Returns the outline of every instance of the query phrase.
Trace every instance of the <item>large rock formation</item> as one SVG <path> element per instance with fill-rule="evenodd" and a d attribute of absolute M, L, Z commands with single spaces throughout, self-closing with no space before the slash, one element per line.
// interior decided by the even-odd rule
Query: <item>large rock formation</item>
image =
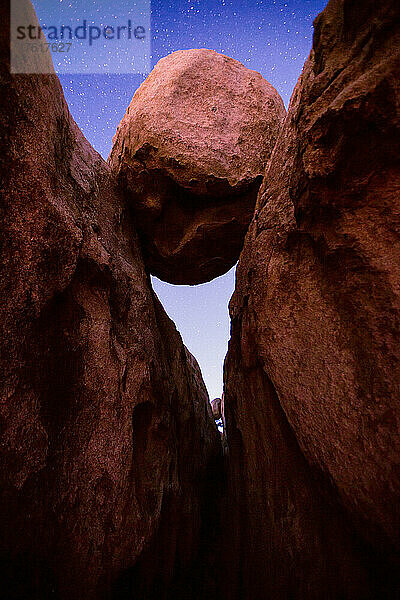
<path fill-rule="evenodd" d="M 400 484 L 400 373 L 399 369 L 400 309 L 400 147 L 399 92 L 400 6 L 398 2 L 332 0 L 316 21 L 313 48 L 294 93 L 285 123 L 271 159 L 239 262 L 236 291 L 231 302 L 232 334 L 226 366 L 225 419 L 231 458 L 230 486 L 235 508 L 229 521 L 227 546 L 238 567 L 229 562 L 229 597 L 242 600 L 280 599 L 399 598 Z"/>
<path fill-rule="evenodd" d="M 9 75 L 7 18 L 3 18 L 1 45 L 0 114 L 1 228 L 0 318 L 1 373 L 0 597 L 18 600 L 55 598 L 59 600 L 122 598 L 157 599 L 180 597 L 201 585 L 188 575 L 198 572 L 194 565 L 205 534 L 210 485 L 209 473 L 219 452 L 219 441 L 202 378 L 195 360 L 186 352 L 179 335 L 156 299 L 144 270 L 135 230 L 125 203 L 118 192 L 108 166 L 88 144 L 69 113 L 56 75 Z M 186 584 L 179 588 L 182 575 Z"/>
<path fill-rule="evenodd" d="M 251 219 L 258 190 L 285 112 L 281 98 L 273 87 L 257 73 L 246 68 L 239 62 L 210 50 L 202 49 L 175 52 L 160 61 L 150 75 L 137 91 L 117 131 L 109 162 L 116 173 L 135 214 L 143 245 L 145 263 L 150 272 L 171 283 L 192 284 L 204 282 L 224 273 L 237 261 L 248 225 Z"/>
<path fill-rule="evenodd" d="M 231 303 L 232 333 L 225 373 L 226 387 L 221 408 L 228 473 L 224 534 L 219 536 L 220 444 L 200 371 L 151 289 L 141 256 L 133 218 L 139 219 L 148 269 L 172 281 L 195 283 L 225 271 L 239 251 L 263 168 L 272 150 L 283 111 L 278 95 L 263 79 L 232 60 L 208 51 L 182 52 L 162 61 L 135 97 L 117 135 L 111 161 L 121 183 L 85 139 L 68 112 L 56 75 L 10 76 L 7 63 L 8 32 L 4 20 L 0 40 L 0 171 L 2 175 L 0 293 L 1 400 L 0 595 L 6 600 L 186 600 L 393 600 L 399 597 L 400 462 L 399 413 L 400 254 L 399 231 L 400 154 L 399 91 L 400 6 L 393 1 L 332 0 L 316 22 L 313 49 L 292 98 L 290 109 L 270 161 L 238 267 L 236 291 Z"/>

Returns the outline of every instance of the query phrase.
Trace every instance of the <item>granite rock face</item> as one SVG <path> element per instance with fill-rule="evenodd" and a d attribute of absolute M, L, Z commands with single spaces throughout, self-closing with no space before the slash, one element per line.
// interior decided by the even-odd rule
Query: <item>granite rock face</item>
<path fill-rule="evenodd" d="M 135 214 L 142 239 L 145 263 L 150 272 L 167 281 L 178 284 L 195 284 L 205 282 L 227 271 L 238 259 L 248 225 L 252 217 L 256 196 L 285 112 L 281 98 L 273 87 L 257 73 L 246 68 L 239 62 L 210 50 L 201 49 L 175 52 L 160 61 L 146 80 L 136 92 L 128 109 L 118 128 L 109 161 Z"/>
<path fill-rule="evenodd" d="M 56 75 L 10 75 L 8 63 L 8 27 L 1 33 L 0 156 L 1 188 L 0 365 L 1 371 L 0 571 L 1 598 L 79 600 L 132 597 L 165 599 L 173 588 L 178 599 L 180 575 L 184 573 L 186 594 L 204 532 L 210 475 L 219 452 L 219 437 L 212 417 L 206 390 L 197 363 L 184 347 L 180 337 L 152 291 L 143 264 L 135 230 L 109 167 L 87 142 L 70 115 Z M 147 560 L 153 549 L 157 559 Z"/>
<path fill-rule="evenodd" d="M 399 369 L 400 309 L 400 147 L 399 92 L 400 8 L 399 2 L 332 0 L 316 20 L 313 48 L 293 95 L 285 123 L 267 169 L 237 271 L 237 287 L 231 303 L 232 332 L 225 372 L 224 417 L 230 453 L 230 491 L 235 509 L 229 513 L 227 550 L 231 555 L 229 584 L 229 598 L 245 599 L 394 598 L 399 596 L 400 462 L 400 373 Z"/>

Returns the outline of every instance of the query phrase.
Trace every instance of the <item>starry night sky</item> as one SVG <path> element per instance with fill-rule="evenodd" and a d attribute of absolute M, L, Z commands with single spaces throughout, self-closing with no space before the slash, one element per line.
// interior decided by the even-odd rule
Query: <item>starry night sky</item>
<path fill-rule="evenodd" d="M 159 59 L 178 49 L 207 47 L 228 55 L 242 62 L 245 66 L 260 72 L 279 92 L 287 107 L 295 84 L 312 45 L 312 21 L 327 3 L 322 0 L 242 0 L 153 0 L 151 5 L 152 51 L 151 61 L 154 66 Z M 227 306 L 234 287 L 234 268 L 229 273 L 207 284 L 192 287 L 168 285 L 153 278 L 154 287 L 167 312 L 174 321 L 189 349 L 199 361 L 211 398 L 221 395 L 223 361 L 226 353 L 230 326 Z M 60 79 L 72 114 L 89 141 L 103 157 L 107 158 L 117 126 L 124 114 L 136 89 L 145 78 L 140 75 L 61 75 Z M 113 5 L 118 7 L 118 0 L 113 0 Z"/>

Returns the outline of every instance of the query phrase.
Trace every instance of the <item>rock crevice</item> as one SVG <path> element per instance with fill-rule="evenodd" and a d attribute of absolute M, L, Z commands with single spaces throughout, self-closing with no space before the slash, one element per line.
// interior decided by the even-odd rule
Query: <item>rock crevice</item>
<path fill-rule="evenodd" d="M 399 435 L 400 232 L 399 7 L 397 2 L 331 0 L 316 21 L 313 48 L 296 87 L 286 117 L 281 98 L 268 82 L 236 61 L 209 50 L 180 51 L 162 60 L 136 93 L 118 129 L 108 164 L 93 150 L 70 115 L 56 75 L 10 75 L 7 27 L 0 32 L 0 169 L 1 173 L 0 320 L 0 458 L 0 571 L 2 596 L 6 599 L 109 600 L 289 600 L 392 600 L 400 596 Z M 174 283 L 200 283 L 226 271 L 239 256 L 235 292 L 230 304 L 232 323 L 223 396 L 211 404 L 199 368 L 151 288 L 150 272 Z M 224 420 L 222 444 L 213 417 Z"/>

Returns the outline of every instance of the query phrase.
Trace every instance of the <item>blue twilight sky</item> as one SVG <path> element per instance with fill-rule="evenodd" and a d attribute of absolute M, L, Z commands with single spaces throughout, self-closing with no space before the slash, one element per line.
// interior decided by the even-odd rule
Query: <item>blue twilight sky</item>
<path fill-rule="evenodd" d="M 326 0 L 174 0 L 153 0 L 151 6 L 151 65 L 175 50 L 206 47 L 228 55 L 240 61 L 246 66 L 259 72 L 279 91 L 287 107 L 293 89 L 312 44 L 312 22 L 326 4 Z M 229 335 L 228 303 L 234 288 L 234 268 L 229 273 L 207 284 L 196 286 L 173 286 L 153 279 L 155 291 L 180 332 L 186 345 L 199 361 L 211 398 L 221 395 L 223 361 L 226 353 Z M 111 148 L 113 135 L 136 89 L 145 77 L 140 75 L 61 75 L 60 79 L 72 114 L 80 127 L 95 149 L 106 159 Z M 113 7 L 125 6 L 126 0 L 112 0 Z"/>

